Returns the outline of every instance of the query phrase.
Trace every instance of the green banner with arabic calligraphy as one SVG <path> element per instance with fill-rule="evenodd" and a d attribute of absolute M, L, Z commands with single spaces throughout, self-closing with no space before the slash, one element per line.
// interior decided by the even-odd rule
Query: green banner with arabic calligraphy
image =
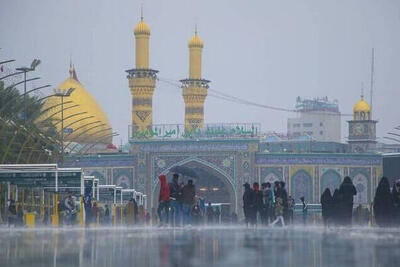
<path fill-rule="evenodd" d="M 130 136 L 132 140 L 149 139 L 204 139 L 227 138 L 249 138 L 258 137 L 260 133 L 260 123 L 233 123 L 231 124 L 207 124 L 200 128 L 196 128 L 189 130 L 185 129 L 184 125 L 178 124 L 172 124 L 154 125 L 150 128 L 145 130 L 137 130 L 132 125 L 130 128 Z"/>

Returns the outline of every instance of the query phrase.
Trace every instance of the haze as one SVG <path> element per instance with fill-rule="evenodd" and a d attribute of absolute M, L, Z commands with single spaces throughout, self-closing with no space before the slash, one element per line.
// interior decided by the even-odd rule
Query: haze
<path fill-rule="evenodd" d="M 373 117 L 379 121 L 377 128 L 379 141 L 394 127 L 400 125 L 399 117 L 396 111 L 400 97 L 400 30 L 400 2 L 396 0 L 350 0 L 336 1 L 304 0 L 280 1 L 266 0 L 254 1 L 214 0 L 190 1 L 186 0 L 120 1 L 36 0 L 0 0 L 0 60 L 16 59 L 18 63 L 6 65 L 12 68 L 30 64 L 34 57 L 43 60 L 35 74 L 43 78 L 37 85 L 51 84 L 55 87 L 68 77 L 70 56 L 75 65 L 79 79 L 89 92 L 93 94 L 106 113 L 114 129 L 121 135 L 113 140 L 115 144 L 127 143 L 127 126 L 131 121 L 131 98 L 125 71 L 134 67 L 134 49 L 133 28 L 140 18 L 140 4 L 144 3 L 144 18 L 151 28 L 150 66 L 160 72 L 158 77 L 176 80 L 188 78 L 188 53 L 187 42 L 193 33 L 196 20 L 198 24 L 199 33 L 205 43 L 203 58 L 203 78 L 211 80 L 210 88 L 241 98 L 263 104 L 293 109 L 296 96 L 313 98 L 327 96 L 331 99 L 338 99 L 342 113 L 351 113 L 354 104 L 359 100 L 362 81 L 365 85 L 366 100 L 370 101 L 369 96 L 371 49 L 375 47 L 375 87 L 373 103 Z M 263 131 L 286 132 L 286 119 L 293 114 L 232 103 L 208 96 L 205 106 L 205 122 L 261 122 Z M 158 81 L 153 101 L 153 123 L 184 123 L 184 105 L 180 89 Z M 347 136 L 347 124 L 345 116 L 342 120 L 342 140 Z"/>

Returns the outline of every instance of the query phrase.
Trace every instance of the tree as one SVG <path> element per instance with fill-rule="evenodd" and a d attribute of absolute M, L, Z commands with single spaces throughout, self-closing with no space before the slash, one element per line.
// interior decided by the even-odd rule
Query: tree
<path fill-rule="evenodd" d="M 42 103 L 37 96 L 33 96 L 27 95 L 24 102 L 24 96 L 20 94 L 18 90 L 13 86 L 5 87 L 4 82 L 0 81 L 0 163 L 4 164 L 31 163 L 42 163 L 53 162 L 58 158 L 60 143 L 58 134 L 51 120 L 38 126 L 37 122 L 41 114 Z M 24 124 L 24 105 L 26 104 L 26 119 Z"/>

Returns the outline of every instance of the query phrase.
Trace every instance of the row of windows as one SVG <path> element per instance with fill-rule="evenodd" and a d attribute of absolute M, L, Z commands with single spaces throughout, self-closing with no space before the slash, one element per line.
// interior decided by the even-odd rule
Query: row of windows
<path fill-rule="evenodd" d="M 303 133 L 304 134 L 310 135 L 310 136 L 314 135 L 314 132 L 310 131 L 307 131 Z M 301 136 L 302 134 L 301 132 L 293 132 L 293 136 Z M 319 134 L 322 135 L 323 135 L 323 131 L 319 131 Z"/>
<path fill-rule="evenodd" d="M 313 123 L 303 123 L 302 126 L 305 127 L 313 127 Z M 299 123 L 294 123 L 293 126 L 293 128 L 296 128 L 301 127 L 301 124 Z M 322 127 L 323 126 L 323 122 L 320 122 L 320 126 Z M 290 128 L 290 125 L 289 126 Z"/>

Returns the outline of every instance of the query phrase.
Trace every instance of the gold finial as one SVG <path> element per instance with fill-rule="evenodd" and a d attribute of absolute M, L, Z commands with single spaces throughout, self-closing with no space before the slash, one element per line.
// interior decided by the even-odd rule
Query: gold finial
<path fill-rule="evenodd" d="M 70 56 L 70 63 L 69 72 L 71 79 L 73 77 L 73 73 L 74 69 L 72 62 L 72 56 Z"/>
<path fill-rule="evenodd" d="M 195 20 L 195 35 L 199 34 L 198 33 L 198 26 L 197 17 Z"/>
<path fill-rule="evenodd" d="M 362 81 L 361 86 L 361 98 L 363 101 L 364 97 L 364 84 Z"/>
<path fill-rule="evenodd" d="M 143 16 L 143 2 L 141 5 L 141 20 L 142 22 L 144 17 Z"/>

